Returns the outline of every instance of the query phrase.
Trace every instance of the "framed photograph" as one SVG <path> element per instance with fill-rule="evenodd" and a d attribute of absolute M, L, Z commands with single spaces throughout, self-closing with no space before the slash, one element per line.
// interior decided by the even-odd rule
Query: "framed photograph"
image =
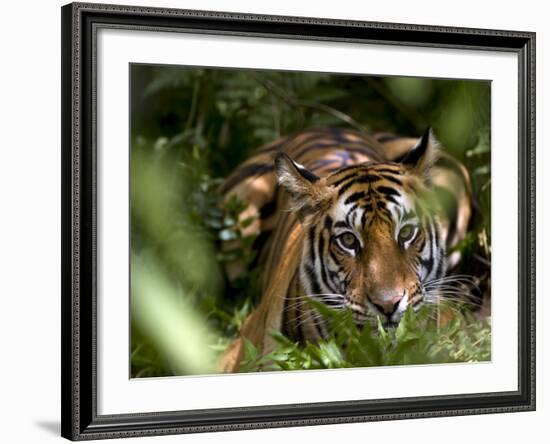
<path fill-rule="evenodd" d="M 535 33 L 524 32 L 73 3 L 62 7 L 62 436 L 77 440 L 535 410 Z"/>

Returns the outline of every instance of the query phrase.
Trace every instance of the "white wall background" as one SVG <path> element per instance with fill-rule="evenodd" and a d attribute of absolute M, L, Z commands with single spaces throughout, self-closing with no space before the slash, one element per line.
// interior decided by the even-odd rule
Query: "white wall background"
<path fill-rule="evenodd" d="M 12 2 L 3 3 L 0 33 L 0 262 L 0 435 L 3 442 L 45 443 L 59 441 L 60 401 L 60 82 L 60 6 L 64 3 L 60 0 Z M 255 2 L 248 0 L 165 0 L 161 1 L 115 0 L 119 3 L 269 14 L 315 16 L 351 19 L 537 31 L 537 164 L 538 212 L 537 216 L 538 280 L 537 284 L 538 412 L 295 428 L 134 439 L 125 441 L 166 443 L 175 442 L 213 443 L 222 438 L 226 442 L 296 442 L 300 440 L 328 442 L 354 439 L 375 442 L 405 439 L 409 442 L 437 443 L 493 442 L 544 442 L 543 433 L 549 429 L 544 419 L 550 419 L 550 391 L 544 377 L 548 355 L 549 330 L 542 318 L 549 315 L 549 305 L 543 301 L 550 283 L 544 274 L 546 253 L 550 245 L 543 229 L 544 223 L 550 220 L 548 200 L 550 182 L 542 169 L 550 159 L 543 151 L 550 96 L 543 77 L 550 53 L 549 14 L 544 11 L 544 2 L 534 0 L 485 2 L 466 0 L 448 2 L 421 0 L 378 1 L 364 2 L 341 0 L 334 2 L 278 0 Z"/>

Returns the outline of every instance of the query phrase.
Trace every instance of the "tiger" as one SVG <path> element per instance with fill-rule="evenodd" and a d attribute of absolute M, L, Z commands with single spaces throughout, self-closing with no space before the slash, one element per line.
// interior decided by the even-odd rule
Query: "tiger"
<path fill-rule="evenodd" d="M 460 253 L 452 249 L 465 238 L 473 213 L 473 202 L 471 178 L 465 166 L 441 147 L 430 128 L 420 137 L 400 137 L 387 133 L 367 133 L 350 129 L 334 128 L 319 128 L 300 131 L 272 142 L 260 148 L 228 177 L 220 188 L 225 200 L 236 197 L 247 206 L 238 218 L 249 221 L 242 230 L 242 236 L 256 236 L 257 261 L 262 271 L 260 301 L 245 321 L 238 336 L 227 349 L 220 360 L 219 369 L 223 372 L 238 372 L 243 357 L 245 341 L 249 341 L 265 355 L 275 348 L 272 331 L 278 331 L 297 343 L 317 342 L 327 336 L 326 326 L 305 298 L 311 298 L 330 307 L 349 309 L 358 327 L 381 320 L 383 327 L 396 327 L 409 306 L 415 311 L 425 304 L 438 303 L 438 288 L 445 285 L 446 274 L 460 262 Z M 226 270 L 230 281 L 246 272 L 243 263 L 228 263 Z M 235 248 L 228 243 L 223 248 Z"/>

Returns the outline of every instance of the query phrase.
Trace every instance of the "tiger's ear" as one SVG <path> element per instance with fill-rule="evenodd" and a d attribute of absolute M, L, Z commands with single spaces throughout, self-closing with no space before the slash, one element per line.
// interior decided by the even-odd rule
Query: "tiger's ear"
<path fill-rule="evenodd" d="M 433 135 L 432 129 L 428 128 L 422 136 L 410 150 L 403 156 L 399 162 L 407 168 L 413 173 L 428 180 L 430 174 L 430 170 L 437 160 L 438 156 L 438 143 Z"/>
<path fill-rule="evenodd" d="M 323 209 L 328 201 L 330 196 L 330 191 L 324 180 L 320 178 L 300 164 L 292 160 L 289 156 L 284 153 L 278 153 L 275 159 L 275 170 L 278 184 L 289 194 L 292 200 L 292 210 L 297 212 L 301 220 L 305 217 Z"/>

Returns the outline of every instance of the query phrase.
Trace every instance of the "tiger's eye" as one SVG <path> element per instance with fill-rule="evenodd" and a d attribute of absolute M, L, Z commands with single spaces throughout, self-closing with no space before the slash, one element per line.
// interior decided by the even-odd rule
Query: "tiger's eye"
<path fill-rule="evenodd" d="M 351 250 L 355 250 L 358 246 L 358 241 L 356 237 L 351 233 L 350 232 L 346 232 L 339 236 L 339 240 L 343 247 L 344 247 Z"/>
<path fill-rule="evenodd" d="M 407 225 L 403 227 L 402 227 L 399 233 L 399 240 L 402 242 L 406 242 L 412 239 L 416 231 L 414 226 L 412 225 Z"/>

